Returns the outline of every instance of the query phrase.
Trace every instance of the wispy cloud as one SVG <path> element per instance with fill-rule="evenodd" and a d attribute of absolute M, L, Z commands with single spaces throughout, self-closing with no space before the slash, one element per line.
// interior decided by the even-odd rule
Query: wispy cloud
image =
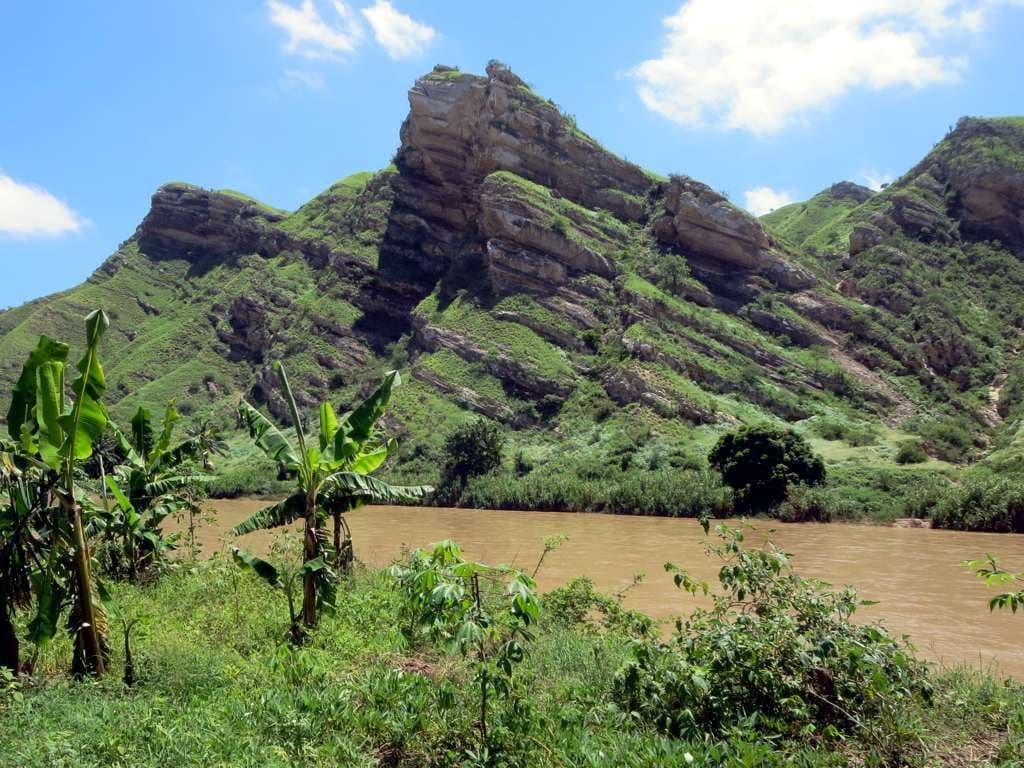
<path fill-rule="evenodd" d="M 285 87 L 293 89 L 303 89 L 313 91 L 319 91 L 324 87 L 326 80 L 324 75 L 318 72 L 306 70 L 286 69 L 283 75 L 282 80 Z"/>
<path fill-rule="evenodd" d="M 330 0 L 330 5 L 320 0 L 302 0 L 296 5 L 293 0 L 266 0 L 271 23 L 286 33 L 283 49 L 287 54 L 315 60 L 334 59 L 346 54 L 352 54 L 362 46 L 367 35 L 363 20 L 369 25 L 375 40 L 393 60 L 407 58 L 423 53 L 438 35 L 434 28 L 401 12 L 388 0 L 378 0 L 356 12 L 341 0 Z M 318 76 L 305 71 L 291 70 L 284 75 L 291 85 L 320 88 L 323 84 L 321 75 L 319 85 L 311 86 Z M 321 12 L 321 6 L 328 9 L 326 14 Z"/>
<path fill-rule="evenodd" d="M 761 186 L 743 192 L 745 200 L 744 207 L 755 216 L 760 216 L 793 202 L 797 199 L 795 191 L 789 190 L 777 190 L 767 186 Z"/>
<path fill-rule="evenodd" d="M 901 86 L 915 88 L 956 81 L 968 64 L 951 46 L 983 28 L 987 12 L 1001 0 L 854 0 L 821 3 L 815 0 L 770 3 L 759 0 L 689 0 L 664 21 L 667 32 L 660 55 L 643 62 L 633 70 L 641 99 L 650 109 L 686 126 L 747 130 L 756 134 L 768 134 L 860 87 L 875 90 Z"/>
<path fill-rule="evenodd" d="M 377 0 L 371 7 L 363 8 L 361 12 L 371 26 L 376 40 L 386 51 L 391 58 L 396 59 L 408 58 L 423 52 L 435 38 L 436 32 L 432 27 L 417 21 L 399 11 L 387 0 Z"/>
<path fill-rule="evenodd" d="M 50 238 L 79 232 L 88 222 L 69 206 L 42 187 L 17 181 L 0 172 L 0 233 L 20 238 Z"/>
<path fill-rule="evenodd" d="M 313 59 L 324 59 L 355 51 L 363 39 L 363 28 L 355 14 L 341 0 L 332 0 L 333 16 L 329 21 L 322 16 L 314 0 L 303 0 L 297 7 L 281 0 L 268 0 L 267 5 L 272 23 L 286 32 L 287 36 L 283 47 L 286 53 Z"/>
<path fill-rule="evenodd" d="M 876 192 L 880 190 L 885 186 L 891 183 L 894 179 L 892 174 L 888 173 L 880 173 L 872 168 L 861 172 L 860 176 L 864 184 Z"/>

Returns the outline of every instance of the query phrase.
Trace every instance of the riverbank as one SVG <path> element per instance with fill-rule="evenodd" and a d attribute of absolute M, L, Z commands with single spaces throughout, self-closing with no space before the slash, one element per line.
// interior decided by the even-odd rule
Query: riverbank
<path fill-rule="evenodd" d="M 120 682 L 124 659 L 119 639 L 112 643 L 111 673 L 101 682 L 72 683 L 65 674 L 70 651 L 65 635 L 41 650 L 32 685 L 21 690 L 0 687 L 0 768 L 222 766 L 479 766 L 464 753 L 476 743 L 478 707 L 471 660 L 435 647 L 407 641 L 402 633 L 401 596 L 391 580 L 378 571 L 362 570 L 342 588 L 337 613 L 325 617 L 304 648 L 291 650 L 281 644 L 288 621 L 284 599 L 251 575 L 218 557 L 199 564 L 181 564 L 149 586 L 114 585 L 112 601 L 118 615 L 143 620 L 134 634 L 135 686 L 127 690 Z M 618 630 L 566 623 L 565 614 L 548 605 L 516 677 L 520 710 L 497 701 L 491 713 L 499 737 L 510 745 L 501 765 L 542 766 L 834 766 L 869 763 L 880 756 L 910 765 L 1010 765 L 1021 756 L 1019 724 L 1024 716 L 1022 691 L 989 675 L 952 670 L 931 673 L 929 695 L 900 704 L 898 722 L 866 722 L 839 738 L 822 729 L 766 742 L 752 733 L 702 738 L 672 736 L 625 713 L 614 704 L 616 675 L 630 659 L 630 640 Z"/>
<path fill-rule="evenodd" d="M 864 617 L 883 620 L 896 635 L 908 634 L 923 657 L 948 664 L 965 663 L 976 668 L 999 664 L 1003 671 L 1024 680 L 1024 650 L 1020 643 L 1020 616 L 990 612 L 986 604 L 992 592 L 962 566 L 962 562 L 992 553 L 1009 567 L 1024 567 L 1020 536 L 845 524 L 781 524 L 768 520 L 754 520 L 755 531 L 790 553 L 799 572 L 838 585 L 854 584 L 865 598 L 879 603 L 862 610 Z M 532 568 L 547 538 L 564 534 L 569 539 L 547 558 L 538 582 L 542 592 L 560 586 L 575 576 L 589 576 L 600 590 L 613 593 L 629 587 L 625 604 L 670 625 L 676 616 L 687 614 L 703 602 L 680 593 L 662 566 L 671 561 L 706 579 L 714 578 L 718 565 L 706 555 L 704 534 L 695 520 L 650 517 L 482 510 L 427 507 L 368 507 L 348 514 L 358 558 L 371 567 L 384 568 L 405 551 L 448 538 L 458 540 L 472 557 L 488 562 Z M 205 554 L 225 551 L 229 529 L 266 504 L 262 499 L 211 500 L 212 519 L 198 531 L 198 541 Z M 266 555 L 277 533 L 260 530 L 243 538 L 243 546 Z M 638 586 L 631 587 L 636 573 L 645 574 Z"/>

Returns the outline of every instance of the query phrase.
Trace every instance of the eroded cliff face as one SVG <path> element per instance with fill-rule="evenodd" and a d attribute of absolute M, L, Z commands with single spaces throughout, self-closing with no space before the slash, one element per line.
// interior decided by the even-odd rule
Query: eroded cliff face
<path fill-rule="evenodd" d="M 668 185 L 660 185 L 655 194 L 663 211 L 654 220 L 652 225 L 659 242 L 688 256 L 692 267 L 714 290 L 740 298 L 751 298 L 759 291 L 747 283 L 750 277 L 761 276 L 782 290 L 802 290 L 814 285 L 815 281 L 807 271 L 791 263 L 756 219 L 728 203 L 726 199 L 706 185 L 686 177 L 674 177 Z"/>
<path fill-rule="evenodd" d="M 284 220 L 288 214 L 264 207 L 238 196 L 181 183 L 170 183 L 159 188 L 153 195 L 150 209 L 140 225 L 136 234 L 144 249 L 155 257 L 166 255 L 196 259 L 209 255 L 220 256 L 241 253 L 264 253 L 281 250 L 276 241 L 280 234 L 274 225 Z"/>
<path fill-rule="evenodd" d="M 1021 169 L 1000 154 L 1012 141 L 1000 127 L 966 121 L 909 176 L 880 193 L 843 181 L 815 197 L 815 215 L 832 202 L 851 212 L 835 236 L 849 247 L 819 263 L 701 182 L 684 176 L 657 177 L 607 151 L 503 65 L 492 63 L 482 77 L 440 66 L 413 84 L 393 168 L 342 180 L 292 214 L 232 193 L 173 183 L 160 188 L 136 234 L 94 276 L 122 300 L 143 273 L 148 287 L 133 298 L 131 340 L 146 341 L 149 324 L 161 324 L 157 346 L 170 371 L 176 311 L 200 354 L 233 372 L 234 382 L 207 382 L 217 394 L 237 389 L 285 417 L 283 401 L 275 397 L 270 362 L 281 358 L 297 371 L 292 380 L 299 402 L 308 406 L 358 384 L 368 368 L 399 363 L 433 396 L 516 426 L 554 423 L 566 403 L 593 397 L 696 425 L 743 421 L 753 408 L 790 420 L 807 418 L 843 398 L 893 421 L 914 411 L 890 376 L 915 375 L 930 387 L 978 363 L 977 349 L 963 349 L 919 312 L 928 288 L 908 283 L 907 239 L 939 249 L 992 238 L 1016 248 L 1023 241 Z M 902 337 L 892 319 L 917 313 Z M 161 376 L 156 369 L 138 375 L 145 384 Z M 161 295 L 161 281 L 168 281 L 177 294 Z"/>

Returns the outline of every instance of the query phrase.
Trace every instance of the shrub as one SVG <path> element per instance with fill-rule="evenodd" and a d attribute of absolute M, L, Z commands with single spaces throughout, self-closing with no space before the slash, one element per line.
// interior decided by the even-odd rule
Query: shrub
<path fill-rule="evenodd" d="M 634 637 L 654 637 L 655 622 L 648 615 L 622 607 L 624 592 L 611 596 L 596 590 L 591 579 L 587 577 L 574 577 L 563 586 L 544 594 L 542 601 L 547 619 L 559 626 L 585 632 L 604 630 Z"/>
<path fill-rule="evenodd" d="M 902 465 L 922 463 L 928 460 L 928 456 L 918 441 L 908 440 L 900 443 L 895 456 L 895 462 Z"/>
<path fill-rule="evenodd" d="M 970 421 L 962 417 L 954 418 L 937 418 L 920 423 L 915 430 L 922 439 L 923 446 L 927 448 L 929 453 L 943 460 L 956 463 L 969 459 L 975 447 L 972 434 Z"/>
<path fill-rule="evenodd" d="M 441 487 L 437 490 L 437 498 L 450 502 L 457 500 L 468 479 L 489 473 L 501 465 L 505 438 L 498 425 L 481 418 L 473 422 L 458 427 L 446 437 L 444 447 L 445 458 L 442 473 Z"/>
<path fill-rule="evenodd" d="M 768 545 L 760 549 L 745 549 L 741 530 L 718 526 L 724 544 L 715 550 L 724 562 L 719 574 L 720 591 L 714 595 L 712 609 L 698 608 L 688 621 L 677 623 L 677 631 L 669 642 L 635 642 L 631 658 L 615 677 L 614 701 L 632 716 L 676 736 L 693 737 L 719 736 L 739 728 L 769 739 L 784 735 L 817 733 L 824 736 L 860 730 L 867 722 L 898 723 L 900 710 L 915 701 L 928 701 L 930 690 L 923 666 L 914 660 L 905 644 L 893 638 L 880 626 L 853 622 L 851 618 L 859 604 L 854 590 L 832 591 L 817 581 L 801 578 L 792 570 L 785 554 Z M 693 593 L 709 589 L 669 564 L 678 585 Z M 900 737 L 889 733 L 872 733 L 878 745 L 898 754 L 903 744 L 889 742 Z"/>
<path fill-rule="evenodd" d="M 1024 482 L 997 477 L 977 476 L 969 479 L 961 486 L 950 491 L 935 505 L 932 520 L 933 527 L 963 530 L 997 532 L 1024 532 Z"/>
<path fill-rule="evenodd" d="M 816 434 L 824 439 L 833 441 L 842 440 L 853 446 L 862 446 L 876 444 L 878 437 L 878 431 L 873 425 L 863 424 L 854 425 L 843 421 L 830 419 L 816 419 L 813 428 Z"/>
<path fill-rule="evenodd" d="M 739 506 L 756 511 L 765 511 L 775 507 L 784 500 L 789 486 L 797 484 L 818 485 L 824 483 L 826 472 L 823 460 L 814 453 L 805 439 L 793 431 L 763 425 L 746 427 L 722 436 L 709 455 L 709 463 L 722 474 L 723 480 L 737 491 Z"/>
<path fill-rule="evenodd" d="M 777 508 L 776 515 L 781 522 L 830 522 L 835 519 L 850 519 L 857 516 L 857 505 L 841 497 L 833 489 L 813 488 L 803 485 L 796 485 L 789 488 L 786 500 Z"/>

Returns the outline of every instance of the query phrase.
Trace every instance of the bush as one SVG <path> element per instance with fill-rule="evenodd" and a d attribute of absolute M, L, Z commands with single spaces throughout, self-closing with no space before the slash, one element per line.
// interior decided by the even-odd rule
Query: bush
<path fill-rule="evenodd" d="M 816 419 L 813 426 L 814 432 L 824 439 L 836 441 L 842 440 L 853 446 L 863 446 L 877 444 L 878 436 L 877 428 L 872 425 L 864 424 L 854 425 L 844 421 L 829 419 Z"/>
<path fill-rule="evenodd" d="M 435 494 L 437 499 L 446 503 L 454 503 L 458 498 L 468 479 L 486 474 L 498 468 L 501 464 L 505 438 L 498 425 L 481 418 L 473 422 L 458 427 L 446 437 L 444 447 L 444 461 L 440 486 Z"/>
<path fill-rule="evenodd" d="M 900 442 L 895 458 L 896 463 L 903 465 L 921 463 L 926 462 L 929 458 L 919 442 L 911 440 Z"/>
<path fill-rule="evenodd" d="M 813 488 L 803 485 L 789 487 L 786 500 L 777 508 L 776 517 L 783 522 L 830 522 L 836 519 L 851 519 L 857 516 L 858 508 L 855 504 L 839 496 L 833 490 L 824 488 Z"/>
<path fill-rule="evenodd" d="M 656 624 L 648 615 L 622 607 L 624 593 L 613 596 L 598 592 L 589 577 L 575 577 L 564 585 L 545 594 L 541 599 L 547 619 L 559 626 L 584 632 L 604 630 L 635 637 L 654 637 Z"/>
<path fill-rule="evenodd" d="M 1024 532 L 1024 483 L 1004 478 L 980 476 L 968 479 L 963 486 L 951 490 L 935 505 L 932 518 L 933 527 L 973 531 L 1004 532 Z"/>
<path fill-rule="evenodd" d="M 937 418 L 919 423 L 914 431 L 922 438 L 922 443 L 929 453 L 943 460 L 955 463 L 964 462 L 970 458 L 975 448 L 972 432 L 971 424 L 965 417 Z"/>
<path fill-rule="evenodd" d="M 800 578 L 791 568 L 785 555 L 767 544 L 763 549 L 745 549 L 741 531 L 719 526 L 724 544 L 716 550 L 724 562 L 719 574 L 720 588 L 711 609 L 698 608 L 668 642 L 635 642 L 632 657 L 615 677 L 614 701 L 631 716 L 676 736 L 720 736 L 738 729 L 770 739 L 795 734 L 826 736 L 858 731 L 865 722 L 899 723 L 899 712 L 910 704 L 928 700 L 930 692 L 924 667 L 914 660 L 905 644 L 892 638 L 881 626 L 855 623 L 851 618 L 859 603 L 853 590 L 830 591 L 817 581 Z M 894 728 L 895 733 L 875 733 L 878 745 L 898 755 L 904 745 L 895 742 L 903 732 Z M 676 583 L 694 594 L 708 587 L 676 569 Z"/>
<path fill-rule="evenodd" d="M 774 508 L 785 499 L 789 486 L 797 484 L 818 485 L 824 483 L 826 472 L 823 460 L 814 453 L 805 439 L 794 431 L 780 429 L 767 425 L 742 428 L 721 437 L 709 455 L 710 465 L 722 473 L 723 480 L 737 491 L 739 507 L 755 511 L 766 511 Z"/>

